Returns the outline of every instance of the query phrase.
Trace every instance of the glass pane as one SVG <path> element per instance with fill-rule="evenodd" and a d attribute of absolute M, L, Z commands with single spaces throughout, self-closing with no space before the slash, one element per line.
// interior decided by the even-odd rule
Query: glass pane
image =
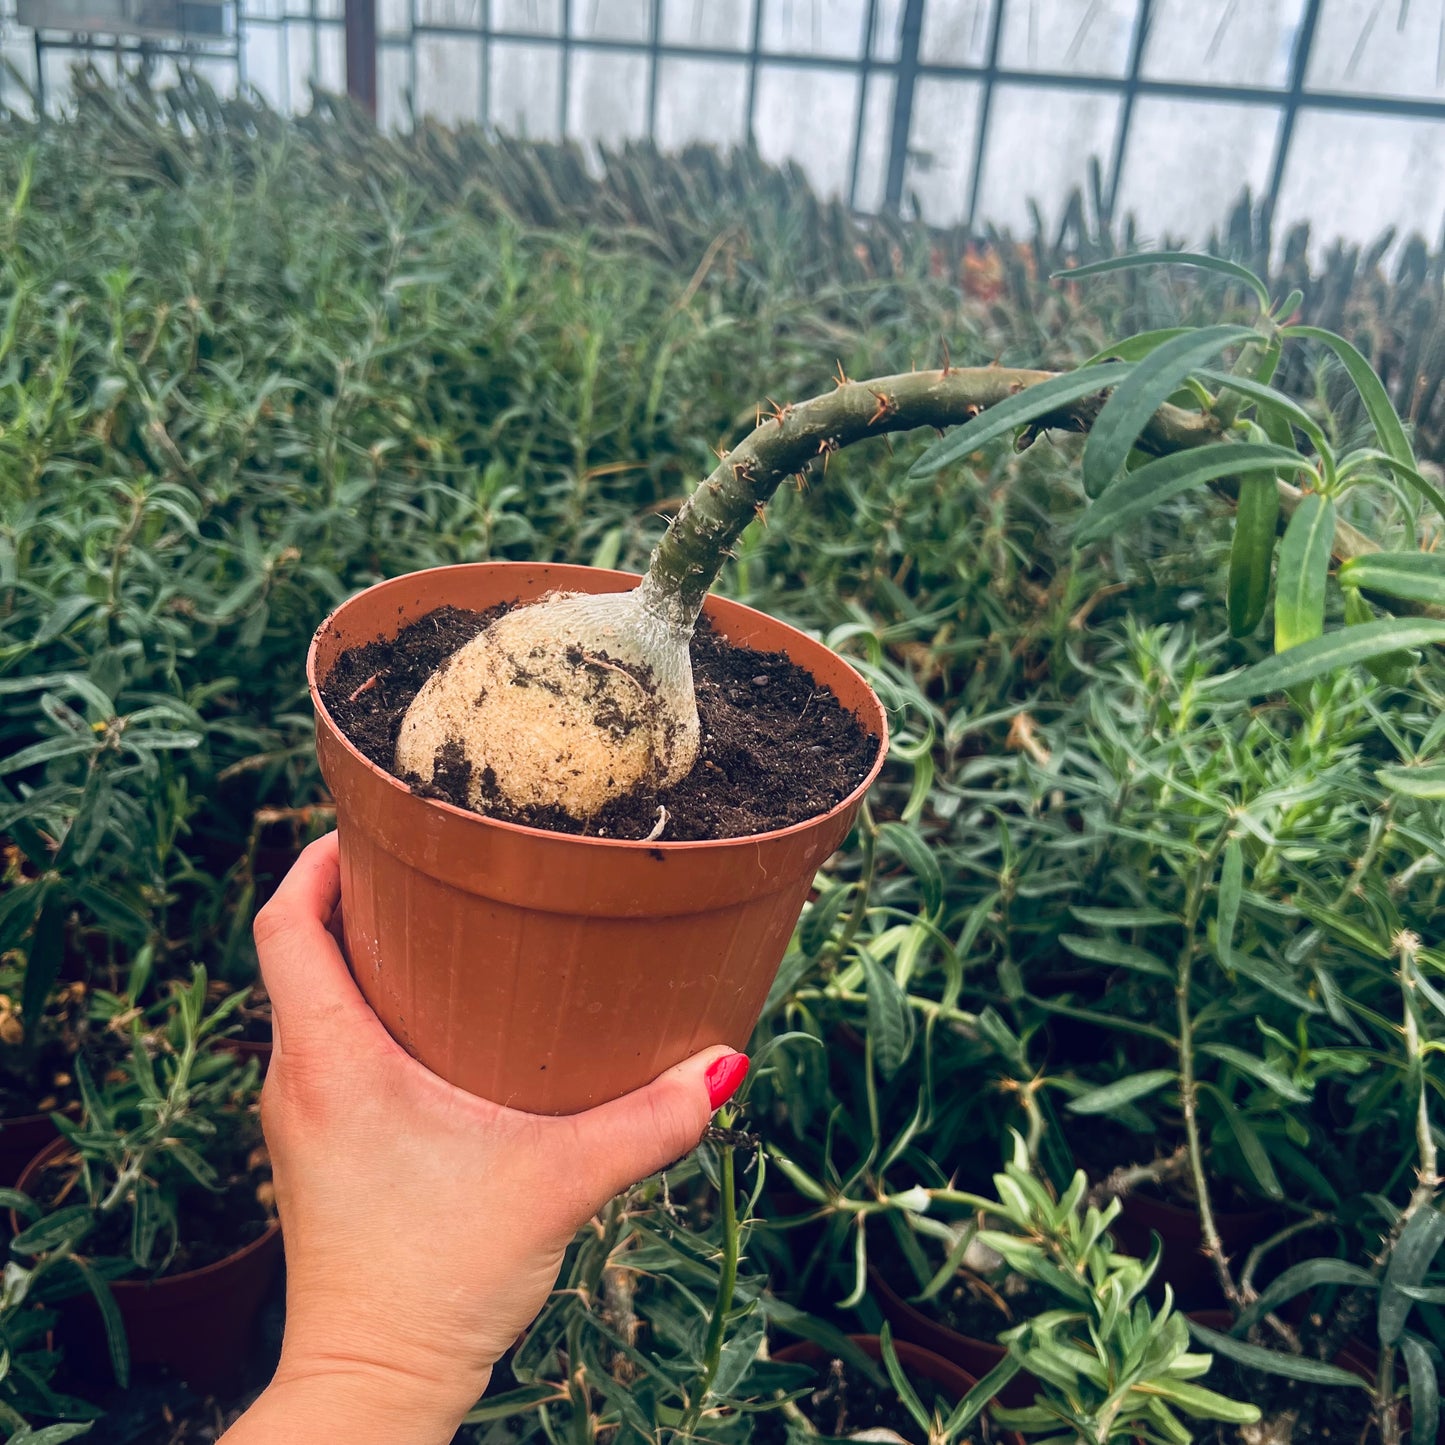
<path fill-rule="evenodd" d="M 483 21 L 483 9 L 481 0 L 415 0 L 418 24 L 479 31 Z"/>
<path fill-rule="evenodd" d="M 568 102 L 567 135 L 609 146 L 646 135 L 648 87 L 650 64 L 646 54 L 610 51 L 573 51 Z"/>
<path fill-rule="evenodd" d="M 311 109 L 310 81 L 314 72 L 315 59 L 310 27 L 303 23 L 287 24 L 285 31 L 285 51 L 287 58 L 287 104 L 294 113 L 305 113 Z"/>
<path fill-rule="evenodd" d="M 1420 231 L 1433 246 L 1439 241 L 1445 204 L 1445 127 L 1436 122 L 1304 110 L 1297 117 L 1286 164 L 1277 211 L 1276 236 L 1281 238 L 1289 226 L 1306 220 L 1311 226 L 1316 256 L 1333 239 L 1369 245 L 1391 224 L 1402 234 Z"/>
<path fill-rule="evenodd" d="M 973 164 L 982 87 L 981 82 L 920 77 L 915 88 L 904 181 L 904 199 L 913 201 L 918 217 L 933 225 L 952 225 L 966 216 Z"/>
<path fill-rule="evenodd" d="M 1011 0 L 1005 11 L 1000 46 L 1000 63 L 1005 69 L 1122 76 L 1127 73 L 1129 56 L 1140 0 Z"/>
<path fill-rule="evenodd" d="M 866 0 L 762 0 L 763 10 L 760 44 L 763 51 L 796 55 L 856 58 L 861 56 L 867 12 Z"/>
<path fill-rule="evenodd" d="M 409 128 L 411 119 L 406 93 L 410 80 L 410 48 L 383 44 L 378 47 L 377 65 L 378 123 L 382 129 L 395 132 Z"/>
<path fill-rule="evenodd" d="M 317 27 L 317 83 L 322 89 L 335 93 L 344 93 L 346 88 L 344 30 L 336 24 Z"/>
<path fill-rule="evenodd" d="M 664 0 L 662 14 L 662 38 L 665 44 L 701 48 L 748 49 L 751 43 L 755 0 Z"/>
<path fill-rule="evenodd" d="M 904 5 L 904 0 L 877 0 L 872 40 L 872 54 L 875 59 L 886 61 L 897 61 L 901 52 L 901 33 Z"/>
<path fill-rule="evenodd" d="M 891 75 L 875 73 L 869 76 L 865 95 L 864 120 L 860 141 L 856 188 L 853 203 L 858 210 L 880 211 L 886 198 L 886 187 L 891 144 L 892 117 L 896 83 Z"/>
<path fill-rule="evenodd" d="M 573 0 L 570 17 L 572 34 L 585 37 L 646 41 L 650 38 L 651 0 Z"/>
<path fill-rule="evenodd" d="M 853 71 L 763 64 L 758 71 L 754 131 L 762 157 L 774 163 L 796 160 L 820 195 L 847 197 L 851 165 L 851 145 L 859 93 L 859 76 Z M 847 138 L 844 144 L 819 145 L 819 137 Z"/>
<path fill-rule="evenodd" d="M 284 95 L 282 33 L 283 27 L 279 25 L 246 25 L 243 36 L 244 53 L 247 83 L 259 91 L 273 106 L 284 107 Z"/>
<path fill-rule="evenodd" d="M 1053 226 L 1061 216 L 1071 193 L 1077 188 L 1088 190 L 1088 162 L 1096 157 L 1106 175 L 1111 164 L 1121 104 L 1116 94 L 1002 85 L 995 92 L 991 109 L 977 220 L 991 223 L 1025 236 L 1033 231 L 1029 201 L 1036 202 L 1047 226 Z"/>
<path fill-rule="evenodd" d="M 412 0 L 377 0 L 377 10 L 378 30 L 380 35 L 405 35 L 411 31 L 411 8 Z"/>
<path fill-rule="evenodd" d="M 562 0 L 491 0 L 491 24 L 494 30 L 521 32 L 531 34 L 547 34 L 560 35 L 562 27 Z"/>
<path fill-rule="evenodd" d="M 1445 13 L 1440 5 L 1400 0 L 1324 0 L 1314 37 L 1306 83 L 1310 89 L 1435 99 L 1445 93 Z"/>
<path fill-rule="evenodd" d="M 521 43 L 493 42 L 490 49 L 488 121 L 504 132 L 536 139 L 558 139 L 561 82 L 560 49 L 554 45 L 530 45 Z"/>
<path fill-rule="evenodd" d="M 1289 81 L 1292 54 L 1305 0 L 1154 0 L 1141 70 L 1146 77 L 1195 83 L 1284 87 Z"/>
<path fill-rule="evenodd" d="M 1200 245 L 1222 225 L 1246 186 L 1257 200 L 1268 187 L 1282 112 L 1273 105 L 1250 105 L 1140 97 L 1133 112 L 1115 207 L 1116 218 L 1135 215 L 1143 238 L 1154 242 L 1167 236 L 1190 245 Z M 1181 175 L 1188 175 L 1188 186 L 1178 183 Z"/>
<path fill-rule="evenodd" d="M 995 0 L 955 0 L 953 4 L 925 4 L 920 42 L 920 57 L 925 63 L 980 67 L 986 62 Z"/>
<path fill-rule="evenodd" d="M 481 101 L 482 41 L 454 35 L 442 36 L 420 35 L 416 41 L 416 112 L 449 124 L 475 122 L 479 117 Z"/>
<path fill-rule="evenodd" d="M 656 142 L 665 149 L 675 149 L 696 140 L 728 148 L 745 140 L 748 67 L 743 63 L 667 58 L 660 63 L 656 125 Z"/>

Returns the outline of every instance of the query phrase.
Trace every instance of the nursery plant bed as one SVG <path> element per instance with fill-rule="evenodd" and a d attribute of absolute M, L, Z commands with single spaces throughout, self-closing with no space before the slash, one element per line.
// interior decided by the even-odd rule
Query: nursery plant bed
<path fill-rule="evenodd" d="M 132 1363 L 163 1365 L 196 1389 L 211 1390 L 232 1383 L 245 1367 L 257 1317 L 283 1259 L 279 1220 L 255 1198 L 256 1180 L 241 1145 L 232 1161 L 232 1187 L 216 1196 L 199 1189 L 187 1202 L 185 1219 L 200 1222 L 181 1243 L 168 1271 L 153 1278 L 121 1278 L 109 1285 L 126 1332 Z M 48 1210 L 63 1204 L 69 1185 L 68 1170 L 74 1158 L 68 1141 L 59 1137 L 38 1153 L 22 1173 L 16 1186 Z M 105 1350 L 97 1308 L 87 1294 L 68 1309 L 77 1355 L 103 1361 Z M 87 1239 L 87 1253 L 93 1257 L 124 1255 L 129 1245 L 129 1225 L 118 1220 Z M 19 1219 L 11 1212 L 11 1230 L 19 1233 Z"/>
<path fill-rule="evenodd" d="M 490 817 L 417 792 L 353 744 L 328 707 L 329 679 L 343 654 L 397 634 L 445 605 L 475 614 L 561 591 L 630 592 L 638 580 L 627 573 L 540 564 L 497 563 L 434 569 L 379 584 L 345 603 L 316 633 L 309 660 L 320 765 L 337 803 L 345 942 L 358 987 L 394 1037 L 433 1071 L 469 1092 L 533 1112 L 572 1113 L 628 1092 L 710 1043 L 745 1047 L 817 870 L 844 839 L 886 752 L 886 724 L 879 700 L 844 660 L 804 634 L 738 604 L 709 596 L 705 613 L 718 637 L 749 655 L 748 694 L 768 690 L 750 679 L 780 674 L 779 652 L 814 680 L 798 711 L 815 709 L 824 688 L 832 692 L 868 745 L 842 795 L 815 815 L 749 835 L 690 841 L 569 834 Z"/>

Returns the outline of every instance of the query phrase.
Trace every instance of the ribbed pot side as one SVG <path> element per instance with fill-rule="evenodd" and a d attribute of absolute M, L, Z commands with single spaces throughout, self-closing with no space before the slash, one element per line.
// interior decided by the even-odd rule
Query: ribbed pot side
<path fill-rule="evenodd" d="M 886 719 L 875 693 L 840 657 L 802 633 L 742 605 L 712 596 L 704 609 L 719 632 L 735 645 L 785 653 L 833 691 L 879 744 L 878 758 L 846 799 L 824 815 L 773 833 L 711 842 L 630 842 L 565 835 L 500 822 L 415 794 L 356 750 L 329 717 L 318 688 L 342 650 L 395 635 L 402 627 L 444 605 L 479 610 L 560 590 L 611 592 L 637 585 L 632 574 L 563 565 L 490 563 L 432 569 L 380 583 L 346 602 L 318 629 L 307 660 L 320 766 L 338 807 L 344 932 L 353 975 L 390 1033 L 427 1067 L 468 1092 L 531 1112 L 574 1113 L 629 1092 L 708 1044 L 746 1045 L 817 869 L 843 841 L 886 753 Z"/>

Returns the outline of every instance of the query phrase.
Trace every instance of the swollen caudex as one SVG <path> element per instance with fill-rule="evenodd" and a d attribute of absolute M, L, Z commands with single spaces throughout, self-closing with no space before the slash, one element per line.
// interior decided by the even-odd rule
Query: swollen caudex
<path fill-rule="evenodd" d="M 397 772 L 432 782 L 438 762 L 467 762 L 469 804 L 484 811 L 500 802 L 514 809 L 559 806 L 578 819 L 592 818 L 606 803 L 640 786 L 662 787 L 684 778 L 698 755 L 699 731 L 687 635 L 644 606 L 639 591 L 603 595 L 559 594 L 509 612 L 452 655 L 416 695 L 402 723 L 396 750 Z"/>

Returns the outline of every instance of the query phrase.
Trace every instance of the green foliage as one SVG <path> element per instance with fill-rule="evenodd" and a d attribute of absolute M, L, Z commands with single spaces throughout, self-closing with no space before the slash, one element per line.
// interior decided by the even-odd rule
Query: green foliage
<path fill-rule="evenodd" d="M 1440 406 L 1428 265 L 1396 293 L 1338 256 L 1321 283 L 1292 248 L 1268 285 L 1214 258 L 1146 256 L 1048 284 L 1046 273 L 1114 246 L 1080 225 L 1027 249 L 858 223 L 751 156 L 610 154 L 591 172 L 576 151 L 429 128 L 386 139 L 336 101 L 295 122 L 190 80 L 166 95 L 83 84 L 72 122 L 0 127 L 0 393 L 0 836 L 0 980 L 25 1039 L 3 1081 L 17 1099 L 34 1072 L 28 1050 L 81 1048 L 88 1080 L 79 1210 L 26 1221 L 46 1251 L 6 1272 L 4 1419 L 84 1421 L 83 1406 L 47 1395 L 42 1300 L 93 1284 L 63 1260 L 97 1204 L 131 1213 L 123 1266 L 164 1260 L 185 1189 L 205 1187 L 221 1120 L 248 1086 L 201 1043 L 231 1018 L 202 1010 L 192 960 L 235 987 L 252 980 L 248 917 L 304 836 L 327 825 L 302 677 L 306 640 L 333 603 L 379 576 L 458 561 L 525 556 L 636 568 L 712 456 L 752 428 L 759 401 L 819 392 L 835 362 L 852 375 L 952 362 L 1094 367 L 1024 391 L 949 435 L 839 453 L 742 536 L 721 585 L 845 651 L 889 705 L 893 749 L 854 836 L 820 874 L 754 1042 L 754 1084 L 729 1132 L 610 1209 L 573 1247 L 559 1292 L 510 1361 L 516 1386 L 478 1406 L 469 1429 L 487 1441 L 752 1437 L 758 1411 L 790 1408 L 813 1378 L 770 1357 L 794 1334 L 857 1366 L 843 1333 L 881 1327 L 869 1266 L 928 1306 L 978 1266 L 978 1215 L 1008 1127 L 1026 1144 L 987 1200 L 993 1288 L 1025 1279 L 1056 1296 L 1001 1323 L 1011 1356 L 966 1408 L 935 1418 L 894 1356 L 883 1372 L 923 1437 L 968 1439 L 973 1412 L 1025 1358 L 1046 1401 L 1012 1423 L 1043 1438 L 1178 1437 L 1221 1406 L 1148 1266 L 1105 1245 L 1114 1169 L 1189 1180 L 1196 1203 L 1233 1196 L 1278 1208 L 1277 1233 L 1223 1263 L 1236 1318 L 1214 1355 L 1327 1372 L 1348 1333 L 1375 1353 L 1370 1409 L 1396 1441 L 1407 1396 L 1419 1445 L 1437 1408 L 1445 1274 L 1429 1243 L 1445 1002 L 1445 722 L 1438 579 Z M 1169 399 L 1217 422 L 1225 444 L 1166 458 L 1134 446 L 1155 403 Z M 1096 397 L 1106 446 L 1047 431 L 1059 406 Z M 1268 1316 L 1296 1297 L 1324 1322 L 1319 1340 L 1283 1337 Z M 1104 1147 L 1092 1204 L 1077 1192 L 1075 1154 Z M 1258 634 L 1271 605 L 1289 647 L 1272 657 Z M 1258 266 L 1262 238 L 1236 225 L 1236 254 Z M 137 1038 L 117 1083 L 109 1042 Z"/>

